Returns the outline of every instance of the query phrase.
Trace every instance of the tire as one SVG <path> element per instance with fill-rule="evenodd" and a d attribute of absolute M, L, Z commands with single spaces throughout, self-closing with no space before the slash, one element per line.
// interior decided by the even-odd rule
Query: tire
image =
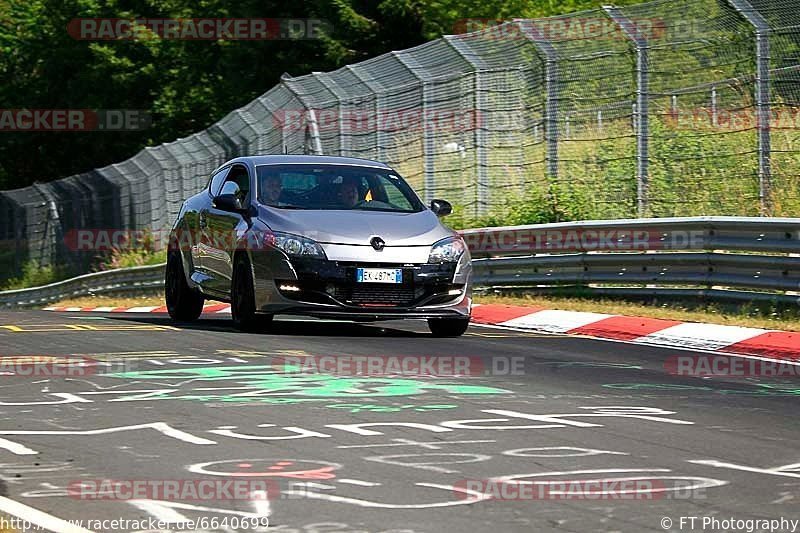
<path fill-rule="evenodd" d="M 165 277 L 165 299 L 169 315 L 173 320 L 182 321 L 194 321 L 201 315 L 205 299 L 202 294 L 190 288 L 187 283 L 180 254 L 176 252 L 170 252 L 168 258 Z"/>
<path fill-rule="evenodd" d="M 272 321 L 272 315 L 257 314 L 255 306 L 255 295 L 251 265 L 248 257 L 244 254 L 238 254 L 235 260 L 231 291 L 231 311 L 234 324 L 237 329 L 247 332 L 258 332 L 266 329 Z"/>
<path fill-rule="evenodd" d="M 469 318 L 462 319 L 462 318 L 453 319 L 447 318 L 440 319 L 428 319 L 429 328 L 434 337 L 457 337 L 463 335 L 469 326 Z"/>

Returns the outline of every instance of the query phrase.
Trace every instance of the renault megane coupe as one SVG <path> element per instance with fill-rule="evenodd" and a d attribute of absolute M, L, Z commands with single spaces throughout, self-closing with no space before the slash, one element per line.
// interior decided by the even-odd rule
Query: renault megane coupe
<path fill-rule="evenodd" d="M 213 172 L 205 189 L 184 202 L 170 235 L 165 285 L 166 304 L 171 318 L 184 321 L 198 319 L 206 299 L 230 302 L 234 324 L 242 330 L 257 330 L 269 323 L 275 314 L 305 315 L 315 317 L 371 321 L 409 318 L 426 319 L 434 336 L 459 336 L 467 330 L 471 309 L 471 257 L 463 239 L 438 220 L 452 211 L 449 202 L 434 199 L 427 207 L 397 171 L 379 162 L 344 157 L 273 155 L 235 158 Z"/>

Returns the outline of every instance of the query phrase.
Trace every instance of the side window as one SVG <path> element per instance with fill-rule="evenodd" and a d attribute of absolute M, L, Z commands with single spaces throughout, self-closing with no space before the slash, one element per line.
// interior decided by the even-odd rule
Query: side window
<path fill-rule="evenodd" d="M 235 182 L 238 186 L 243 198 L 246 198 L 249 192 L 250 186 L 249 174 L 244 166 L 238 165 L 234 165 L 227 177 L 225 181 L 228 182 Z"/>
<path fill-rule="evenodd" d="M 217 196 L 219 193 L 227 175 L 231 167 L 227 167 L 223 169 L 212 175 L 209 186 L 209 192 L 212 197 Z"/>

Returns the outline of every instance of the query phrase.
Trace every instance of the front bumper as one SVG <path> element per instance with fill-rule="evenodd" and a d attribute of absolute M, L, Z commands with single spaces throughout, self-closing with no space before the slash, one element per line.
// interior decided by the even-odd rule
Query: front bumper
<path fill-rule="evenodd" d="M 284 265 L 273 265 L 270 271 L 255 269 L 256 304 L 260 312 L 271 314 L 294 314 L 330 318 L 342 318 L 354 320 L 384 320 L 406 318 L 463 318 L 471 316 L 471 267 L 468 260 L 458 264 L 412 264 L 368 263 L 311 259 L 286 259 Z M 356 270 L 360 267 L 401 269 L 403 282 L 398 284 L 378 283 L 357 283 Z"/>

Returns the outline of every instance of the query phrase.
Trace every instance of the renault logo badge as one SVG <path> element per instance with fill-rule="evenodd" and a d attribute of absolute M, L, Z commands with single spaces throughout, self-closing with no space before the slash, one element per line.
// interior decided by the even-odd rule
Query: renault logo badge
<path fill-rule="evenodd" d="M 377 236 L 371 238 L 370 243 L 373 248 L 377 251 L 381 251 L 385 246 L 385 242 L 381 237 Z"/>

